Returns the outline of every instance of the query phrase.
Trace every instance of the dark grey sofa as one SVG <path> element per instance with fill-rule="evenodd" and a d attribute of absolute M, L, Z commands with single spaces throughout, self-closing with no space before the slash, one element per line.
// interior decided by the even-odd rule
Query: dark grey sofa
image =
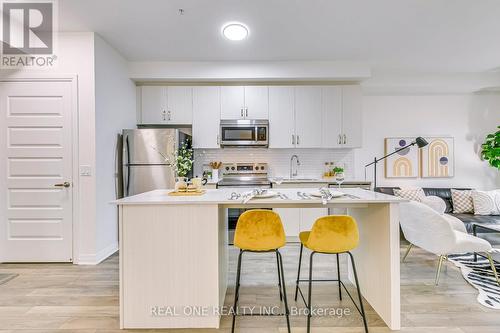
<path fill-rule="evenodd" d="M 446 210 L 445 212 L 460 219 L 465 225 L 468 232 L 472 234 L 472 223 L 483 225 L 495 225 L 500 226 L 500 216 L 485 216 L 475 215 L 470 213 L 458 214 L 453 213 L 453 204 L 451 196 L 451 188 L 422 188 L 427 196 L 437 196 L 441 198 L 445 201 L 446 205 Z M 375 191 L 391 195 L 394 195 L 394 189 L 399 189 L 399 187 L 377 187 Z M 465 188 L 453 188 L 459 190 L 469 190 L 471 189 Z M 480 232 L 485 232 L 483 228 Z"/>

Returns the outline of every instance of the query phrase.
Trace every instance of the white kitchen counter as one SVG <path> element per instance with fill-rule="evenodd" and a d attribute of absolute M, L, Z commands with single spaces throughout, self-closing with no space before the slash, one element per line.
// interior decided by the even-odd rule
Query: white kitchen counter
<path fill-rule="evenodd" d="M 250 188 L 223 188 L 219 189 L 207 189 L 203 195 L 195 196 L 169 196 L 167 193 L 173 190 L 156 190 L 128 197 L 114 201 L 117 205 L 137 205 L 160 204 L 172 205 L 173 204 L 184 204 L 211 205 L 215 204 L 232 205 L 242 205 L 241 200 L 230 200 L 231 192 L 242 193 L 252 190 Z M 338 203 L 345 204 L 352 203 L 356 204 L 363 203 L 387 203 L 402 202 L 400 198 L 376 192 L 355 188 L 347 188 L 340 191 L 350 195 L 330 200 L 330 205 Z M 306 192 L 318 191 L 316 187 L 310 188 L 302 188 L 270 189 L 273 191 L 285 194 L 290 200 L 284 200 L 277 197 L 266 199 L 255 198 L 245 205 L 252 204 L 256 204 L 260 205 L 267 204 L 275 205 L 290 204 L 310 205 L 321 202 L 321 198 L 305 200 L 298 197 L 297 191 Z"/>
<path fill-rule="evenodd" d="M 244 192 L 249 189 L 208 189 L 203 196 L 167 196 L 168 190 L 157 190 L 114 201 L 119 207 L 120 239 L 120 324 L 122 328 L 219 328 L 220 314 L 216 310 L 223 306 L 227 287 L 228 244 L 227 239 L 227 208 L 235 207 L 282 208 L 310 208 L 323 207 L 321 199 L 307 200 L 297 198 L 297 191 L 306 192 L 318 189 L 314 187 L 310 189 L 302 188 L 275 189 L 289 196 L 288 200 L 278 198 L 254 199 L 244 205 L 241 200 L 229 200 L 231 192 Z M 404 201 L 395 197 L 355 188 L 341 190 L 349 196 L 330 200 L 325 207 L 346 207 L 349 214 L 356 219 L 360 233 L 360 245 L 352 252 L 355 259 L 363 296 L 391 329 L 396 330 L 400 328 L 399 203 Z M 185 314 L 184 309 L 207 309 L 207 313 L 200 315 Z"/>

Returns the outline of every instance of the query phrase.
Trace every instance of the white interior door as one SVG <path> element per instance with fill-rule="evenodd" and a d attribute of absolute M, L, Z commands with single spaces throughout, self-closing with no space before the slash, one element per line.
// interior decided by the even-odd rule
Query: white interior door
<path fill-rule="evenodd" d="M 0 82 L 0 150 L 2 157 L 0 161 L 0 222 L 1 260 L 7 262 L 72 262 L 72 111 L 72 82 Z"/>

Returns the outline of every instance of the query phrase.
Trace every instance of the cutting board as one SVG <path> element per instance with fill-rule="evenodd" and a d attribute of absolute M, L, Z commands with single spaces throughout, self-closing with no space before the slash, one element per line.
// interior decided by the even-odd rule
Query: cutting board
<path fill-rule="evenodd" d="M 201 190 L 199 191 L 194 192 L 178 191 L 173 191 L 168 193 L 169 196 L 199 196 L 205 194 L 206 190 Z"/>

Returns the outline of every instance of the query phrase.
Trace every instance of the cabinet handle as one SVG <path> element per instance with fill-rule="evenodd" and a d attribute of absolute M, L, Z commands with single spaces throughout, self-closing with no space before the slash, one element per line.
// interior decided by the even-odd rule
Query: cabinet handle
<path fill-rule="evenodd" d="M 167 113 L 168 117 L 168 121 L 172 120 L 171 119 L 171 112 L 170 109 Z"/>
<path fill-rule="evenodd" d="M 245 108 L 246 116 L 247 118 L 248 116 L 248 108 Z"/>
<path fill-rule="evenodd" d="M 338 136 L 338 144 L 341 145 L 342 143 L 342 136 L 340 133 Z"/>
<path fill-rule="evenodd" d="M 343 144 L 347 144 L 347 137 L 345 133 L 343 136 Z"/>
<path fill-rule="evenodd" d="M 295 145 L 295 135 L 292 134 L 292 145 Z"/>
<path fill-rule="evenodd" d="M 163 121 L 166 121 L 166 111 L 164 110 L 162 110 L 162 117 Z"/>
<path fill-rule="evenodd" d="M 216 138 L 217 145 L 220 145 L 220 135 L 217 135 L 217 140 Z"/>
<path fill-rule="evenodd" d="M 297 139 L 296 140 L 298 146 L 300 143 L 299 139 L 299 135 L 297 135 Z"/>
<path fill-rule="evenodd" d="M 240 108 L 240 111 L 241 117 L 244 117 L 244 112 L 243 114 L 244 110 L 243 112 L 244 108 Z"/>

